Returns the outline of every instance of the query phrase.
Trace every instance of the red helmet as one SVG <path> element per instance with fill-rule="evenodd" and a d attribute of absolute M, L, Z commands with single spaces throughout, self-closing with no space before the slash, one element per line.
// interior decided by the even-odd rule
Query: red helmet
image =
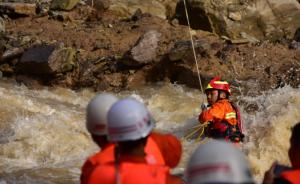
<path fill-rule="evenodd" d="M 230 95 L 231 95 L 230 86 L 228 82 L 226 81 L 221 81 L 221 78 L 218 76 L 215 77 L 210 81 L 205 90 L 206 91 L 211 89 L 215 89 L 224 91 L 228 93 Z"/>

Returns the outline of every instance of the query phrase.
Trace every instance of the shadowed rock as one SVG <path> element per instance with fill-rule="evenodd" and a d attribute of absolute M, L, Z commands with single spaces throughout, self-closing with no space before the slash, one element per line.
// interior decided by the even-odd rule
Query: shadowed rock
<path fill-rule="evenodd" d="M 32 74 L 52 74 L 70 71 L 73 68 L 74 64 L 74 60 L 75 52 L 73 49 L 69 48 L 62 48 L 56 45 L 38 45 L 30 48 L 23 54 L 18 65 L 17 64 L 19 71 L 20 69 L 23 73 Z"/>
<path fill-rule="evenodd" d="M 7 14 L 15 14 L 31 16 L 31 15 L 35 15 L 36 11 L 36 4 L 22 3 L 1 3 L 0 1 L 0 13 Z"/>
<path fill-rule="evenodd" d="M 169 54 L 169 59 L 172 61 L 180 60 L 184 60 L 188 58 L 193 58 L 193 52 L 192 48 L 191 41 L 177 41 Z M 194 43 L 195 51 L 197 55 L 207 55 L 208 53 L 208 51 L 211 47 L 209 43 L 203 40 L 195 40 Z"/>

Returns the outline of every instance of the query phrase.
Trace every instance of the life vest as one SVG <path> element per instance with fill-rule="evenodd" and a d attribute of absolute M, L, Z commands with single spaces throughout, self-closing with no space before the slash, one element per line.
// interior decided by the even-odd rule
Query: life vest
<path fill-rule="evenodd" d="M 109 163 L 102 165 L 98 165 L 92 173 L 88 181 L 88 184 L 114 184 L 118 183 L 123 184 L 136 184 L 140 183 L 147 184 L 166 184 L 169 176 L 169 171 L 168 167 L 163 166 L 159 165 L 147 165 L 146 163 L 126 162 L 120 162 L 117 169 L 116 167 L 115 163 Z"/>
<path fill-rule="evenodd" d="M 181 143 L 176 137 L 170 134 L 164 134 L 153 132 L 149 136 L 147 144 L 145 148 L 145 152 L 150 155 L 156 155 L 157 163 L 163 163 L 167 166 L 171 168 L 173 168 L 177 166 L 180 160 L 182 152 L 182 148 Z M 149 144 L 153 141 L 152 146 Z"/>
<path fill-rule="evenodd" d="M 181 155 L 181 144 L 176 137 L 166 134 L 168 135 L 157 133 L 151 133 L 148 137 L 147 142 L 145 148 L 146 157 L 145 158 L 148 164 L 166 165 L 172 168 L 176 166 L 179 163 Z M 80 178 L 81 180 L 81 184 L 85 184 L 87 179 L 96 166 L 96 165 L 103 164 L 115 161 L 114 154 L 115 144 L 111 144 L 107 146 L 101 151 L 88 158 L 82 167 L 82 173 Z M 172 154 L 169 152 L 172 151 Z"/>
<path fill-rule="evenodd" d="M 96 165 L 111 162 L 115 161 L 114 160 L 114 144 L 110 143 L 109 144 L 105 146 L 102 150 L 95 154 L 91 156 L 86 160 L 81 169 L 81 174 L 80 178 L 81 184 L 86 184 L 88 179 L 90 175 L 93 171 L 96 166 Z"/>
<path fill-rule="evenodd" d="M 210 109 L 201 113 L 199 117 L 199 121 L 202 122 L 211 122 L 207 128 L 206 131 L 207 136 L 218 139 L 224 139 L 233 142 L 238 142 L 243 141 L 242 124 L 240 116 L 240 112 L 237 106 L 228 100 L 227 99 L 224 99 L 217 101 Z"/>
<path fill-rule="evenodd" d="M 280 178 L 281 178 L 291 183 L 292 184 L 300 184 L 300 169 L 296 169 L 298 170 L 291 170 L 285 171 L 281 173 Z"/>

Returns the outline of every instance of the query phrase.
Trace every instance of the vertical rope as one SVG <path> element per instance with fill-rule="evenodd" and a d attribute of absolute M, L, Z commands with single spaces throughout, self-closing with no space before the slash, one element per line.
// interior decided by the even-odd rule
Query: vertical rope
<path fill-rule="evenodd" d="M 194 58 L 196 66 L 198 77 L 200 88 L 202 93 L 204 93 L 203 87 L 200 75 L 200 71 L 199 71 L 197 58 L 195 50 L 194 43 L 191 31 L 189 19 L 187 8 L 186 4 L 186 0 L 183 0 L 184 4 L 185 12 L 188 25 L 189 33 L 192 47 Z"/>

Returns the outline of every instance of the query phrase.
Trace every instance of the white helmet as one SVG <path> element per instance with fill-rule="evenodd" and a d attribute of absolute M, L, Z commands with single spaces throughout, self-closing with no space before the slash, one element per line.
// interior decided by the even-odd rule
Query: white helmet
<path fill-rule="evenodd" d="M 154 123 L 152 118 L 144 104 L 132 98 L 127 98 L 120 100 L 114 104 L 111 108 L 108 113 L 108 136 L 111 141 L 126 141 L 137 140 L 146 137 L 151 131 L 153 129 Z"/>
<path fill-rule="evenodd" d="M 87 107 L 86 116 L 86 125 L 87 129 L 91 134 L 98 135 L 107 135 L 107 114 L 110 108 L 118 99 L 118 98 L 111 94 L 106 93 L 102 93 L 97 95 L 93 98 L 90 101 Z"/>
<path fill-rule="evenodd" d="M 231 143 L 226 142 L 217 140 L 211 140 L 209 142 L 199 146 L 193 154 L 188 164 L 186 171 L 186 177 L 189 184 L 227 183 L 235 184 L 242 183 L 254 183 L 247 160 L 244 154 L 239 149 L 234 147 Z"/>

